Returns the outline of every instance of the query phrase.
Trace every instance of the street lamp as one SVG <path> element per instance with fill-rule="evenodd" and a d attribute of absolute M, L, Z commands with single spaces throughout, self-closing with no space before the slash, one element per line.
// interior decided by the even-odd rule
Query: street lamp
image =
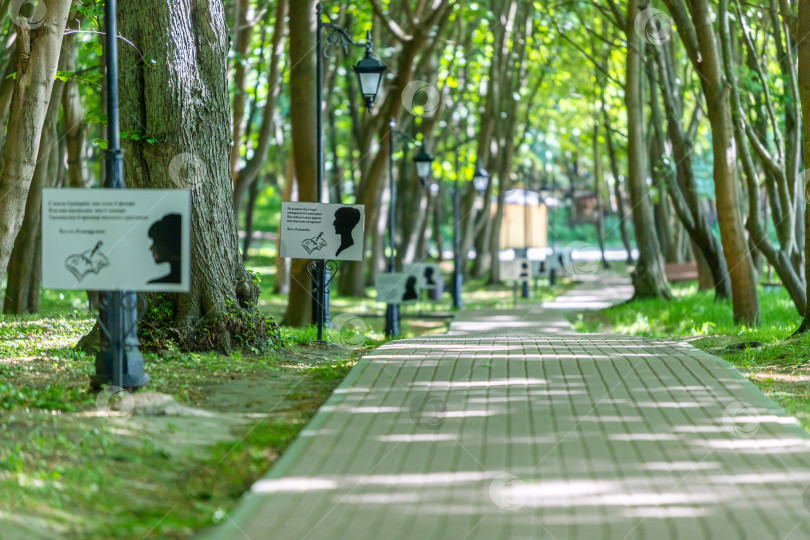
<path fill-rule="evenodd" d="M 426 186 L 431 173 L 433 163 L 435 158 L 427 152 L 423 146 L 419 154 L 416 155 L 413 160 L 416 166 L 417 174 L 422 181 L 423 186 Z"/>
<path fill-rule="evenodd" d="M 143 357 L 139 350 L 139 342 L 137 337 L 138 297 L 134 291 L 101 291 L 99 297 L 99 329 L 101 344 L 95 360 L 95 374 L 91 384 L 95 387 L 110 383 L 118 388 L 137 389 L 149 383 L 149 376 L 144 372 Z M 108 148 L 106 154 L 106 170 L 105 189 L 125 189 L 123 174 L 123 151 L 120 147 L 118 75 L 116 0 L 107 0 L 105 10 L 106 58 L 106 90 L 108 121 Z"/>
<path fill-rule="evenodd" d="M 395 220 L 396 190 L 394 180 L 394 162 L 393 157 L 395 150 L 395 144 L 397 137 L 408 145 L 416 143 L 415 139 L 406 133 L 396 129 L 396 121 L 392 118 L 389 124 L 389 180 L 390 184 L 389 211 L 389 250 L 388 273 L 396 273 L 395 244 L 395 236 L 396 224 Z M 385 333 L 387 337 L 393 337 L 400 334 L 400 318 L 399 303 L 386 305 Z M 413 158 L 418 175 L 425 186 L 429 176 L 434 158 L 428 154 L 423 146 L 421 152 Z"/>
<path fill-rule="evenodd" d="M 360 91 L 364 98 L 367 110 L 372 108 L 377 95 L 383 74 L 388 68 L 371 55 L 371 48 L 366 50 L 366 55 L 353 69 L 357 75 Z M 371 43 L 370 30 L 367 34 L 368 43 Z"/>
<path fill-rule="evenodd" d="M 388 68 L 373 56 L 373 45 L 370 31 L 367 31 L 366 42 L 356 42 L 350 36 L 347 30 L 333 23 L 323 20 L 323 10 L 320 1 L 316 7 L 318 27 L 317 32 L 317 61 L 316 80 L 317 124 L 317 202 L 323 202 L 324 191 L 323 186 L 324 161 L 323 140 L 324 136 L 323 121 L 323 57 L 330 58 L 329 49 L 340 45 L 348 56 L 349 45 L 360 48 L 365 48 L 365 57 L 353 68 L 357 76 L 359 87 L 367 109 L 373 107 L 381 82 L 383 74 Z M 317 342 L 323 342 L 323 328 L 330 325 L 329 300 L 329 284 L 334 274 L 330 270 L 337 270 L 337 263 L 321 259 L 312 261 L 306 267 L 314 266 L 313 281 L 313 321 L 317 326 Z M 326 37 L 326 49 L 323 45 L 324 29 L 332 31 Z"/>
<path fill-rule="evenodd" d="M 529 218 L 528 183 L 528 175 L 524 179 L 523 193 L 524 213 L 523 218 L 524 232 L 524 240 L 525 258 L 529 261 L 529 238 L 528 240 L 529 228 L 528 224 Z M 532 276 L 530 271 L 529 279 L 523 281 L 522 286 L 522 298 L 528 299 L 531 295 L 529 282 Z"/>
<path fill-rule="evenodd" d="M 482 194 L 485 192 L 489 184 L 489 176 L 488 172 L 479 165 L 477 167 L 473 177 L 473 184 L 476 191 Z"/>

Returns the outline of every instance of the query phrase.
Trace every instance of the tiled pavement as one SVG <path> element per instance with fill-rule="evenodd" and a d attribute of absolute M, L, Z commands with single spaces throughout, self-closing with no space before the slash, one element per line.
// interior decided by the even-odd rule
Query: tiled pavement
<path fill-rule="evenodd" d="M 810 440 L 796 423 L 726 363 L 682 343 L 626 337 L 569 333 L 552 311 L 524 311 L 493 322 L 497 330 L 475 324 L 485 322 L 485 313 L 462 316 L 449 335 L 392 342 L 363 359 L 265 479 L 258 481 L 235 515 L 211 536 L 215 538 L 286 539 L 710 539 L 810 539 Z M 557 300 L 555 310 L 568 308 L 570 299 L 607 289 L 595 280 Z"/>

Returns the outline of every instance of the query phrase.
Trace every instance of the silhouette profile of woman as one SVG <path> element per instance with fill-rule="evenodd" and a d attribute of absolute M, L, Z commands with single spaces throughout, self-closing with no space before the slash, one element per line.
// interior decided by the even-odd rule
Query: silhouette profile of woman
<path fill-rule="evenodd" d="M 149 281 L 150 284 L 156 283 L 181 284 L 181 259 L 182 219 L 180 214 L 168 214 L 150 226 L 148 233 L 153 242 L 151 249 L 153 257 L 156 263 L 162 263 L 169 262 L 171 271 L 166 275 Z"/>
<path fill-rule="evenodd" d="M 426 284 L 431 286 L 436 285 L 436 284 L 433 277 L 434 271 L 433 267 L 427 266 L 424 271 L 424 275 L 426 282 Z"/>
<path fill-rule="evenodd" d="M 360 221 L 361 217 L 359 209 L 350 207 L 341 207 L 335 213 L 335 219 L 333 223 L 336 232 L 341 238 L 341 243 L 335 255 L 337 257 L 343 251 L 354 245 L 352 234 L 354 229 Z"/>
<path fill-rule="evenodd" d="M 416 288 L 417 278 L 414 276 L 409 276 L 406 282 L 405 291 L 402 300 L 405 301 L 410 300 L 414 300 L 418 299 Z"/>

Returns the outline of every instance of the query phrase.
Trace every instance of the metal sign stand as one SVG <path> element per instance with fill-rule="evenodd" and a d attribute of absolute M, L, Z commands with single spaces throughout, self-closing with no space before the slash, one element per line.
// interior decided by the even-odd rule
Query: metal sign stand
<path fill-rule="evenodd" d="M 138 305 L 138 296 L 133 291 L 102 291 L 97 305 L 99 310 L 98 320 L 101 337 L 101 343 L 95 364 L 96 372 L 91 384 L 95 387 L 111 383 L 119 388 L 136 389 L 147 385 L 150 380 L 143 367 L 143 358 L 138 348 L 137 323 L 145 308 L 139 314 Z M 106 174 L 105 189 L 123 189 L 123 151 L 120 147 L 118 79 L 117 30 L 117 0 L 107 0 L 105 8 L 107 108 L 108 122 L 108 149 L 106 155 Z"/>

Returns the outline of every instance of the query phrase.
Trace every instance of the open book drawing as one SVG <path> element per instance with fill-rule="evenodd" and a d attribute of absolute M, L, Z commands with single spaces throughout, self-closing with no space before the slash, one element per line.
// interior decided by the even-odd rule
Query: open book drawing
<path fill-rule="evenodd" d="M 322 237 L 324 233 L 322 232 L 316 237 L 311 239 L 307 239 L 302 242 L 302 247 L 306 248 L 308 255 L 322 248 L 327 246 L 327 243 Z"/>
<path fill-rule="evenodd" d="M 98 274 L 100 270 L 110 265 L 109 260 L 106 255 L 99 250 L 104 243 L 100 240 L 92 250 L 89 249 L 81 253 L 71 255 L 66 258 L 65 263 L 65 267 L 76 277 L 79 282 L 90 273 L 94 273 Z"/>

